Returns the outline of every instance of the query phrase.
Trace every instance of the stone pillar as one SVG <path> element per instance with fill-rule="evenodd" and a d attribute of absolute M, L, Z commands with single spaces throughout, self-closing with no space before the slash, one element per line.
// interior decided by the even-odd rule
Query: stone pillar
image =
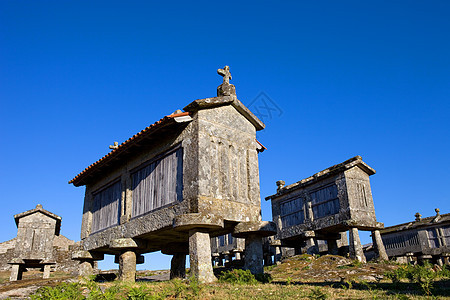
<path fill-rule="evenodd" d="M 250 270 L 252 274 L 259 274 L 264 273 L 263 266 L 263 250 L 262 239 L 260 235 L 254 234 L 249 234 L 245 239 L 245 246 L 244 265 L 244 269 Z"/>
<path fill-rule="evenodd" d="M 269 266 L 273 264 L 272 259 L 272 255 L 271 257 L 270 253 L 266 253 L 265 255 L 264 253 L 264 266 Z"/>
<path fill-rule="evenodd" d="M 13 264 L 12 267 L 10 277 L 10 281 L 15 281 L 20 280 L 22 279 L 22 275 L 24 270 L 24 268 L 22 265 L 18 264 Z"/>
<path fill-rule="evenodd" d="M 135 282 L 136 272 L 136 253 L 133 251 L 129 250 L 120 254 L 119 259 L 119 280 L 126 282 Z"/>
<path fill-rule="evenodd" d="M 438 257 L 436 261 L 439 266 L 442 267 L 443 267 L 444 263 L 443 265 L 443 261 L 442 257 Z"/>
<path fill-rule="evenodd" d="M 313 255 L 314 254 L 319 254 L 319 249 L 314 238 L 311 237 L 306 240 L 306 253 L 309 254 Z"/>
<path fill-rule="evenodd" d="M 340 237 L 341 238 L 337 241 L 338 247 L 348 246 L 349 244 L 346 230 L 345 232 L 341 232 L 339 233 Z"/>
<path fill-rule="evenodd" d="M 388 256 L 385 249 L 379 230 L 375 230 L 373 231 L 372 232 L 372 237 L 373 245 L 375 253 L 377 259 L 382 260 L 389 260 Z"/>
<path fill-rule="evenodd" d="M 443 259 L 443 263 L 448 266 L 449 264 L 450 266 L 450 263 L 449 256 L 446 255 L 442 257 Z"/>
<path fill-rule="evenodd" d="M 235 259 L 237 260 L 241 260 L 241 252 L 235 252 Z"/>
<path fill-rule="evenodd" d="M 171 262 L 170 279 L 179 278 L 185 278 L 186 274 L 186 253 L 175 253 L 172 257 Z"/>
<path fill-rule="evenodd" d="M 81 260 L 78 269 L 78 275 L 81 276 L 88 276 L 93 275 L 94 271 L 94 261 L 90 260 Z"/>
<path fill-rule="evenodd" d="M 225 254 L 224 257 L 225 261 L 225 265 L 231 261 L 230 256 L 229 254 Z"/>
<path fill-rule="evenodd" d="M 349 237 L 350 241 L 349 246 L 349 254 L 350 258 L 355 259 L 361 262 L 365 263 L 366 261 L 363 251 L 363 249 L 360 240 L 358 230 L 357 228 L 351 228 L 349 231 Z"/>
<path fill-rule="evenodd" d="M 328 253 L 329 254 L 334 255 L 338 255 L 339 249 L 337 243 L 337 241 L 333 239 L 329 239 L 328 241 L 327 239 Z"/>
<path fill-rule="evenodd" d="M 275 258 L 274 256 L 275 263 L 280 262 L 282 257 L 281 247 L 280 246 L 276 246 L 275 249 Z"/>
<path fill-rule="evenodd" d="M 200 283 L 208 283 L 216 281 L 218 279 L 214 276 L 211 261 L 211 248 L 210 237 L 209 233 L 201 232 L 194 229 L 189 231 L 189 244 L 190 266 L 192 275 L 196 277 Z"/>
<path fill-rule="evenodd" d="M 45 266 L 44 264 L 43 275 L 43 279 L 47 279 L 50 278 L 51 265 L 47 264 Z"/>
<path fill-rule="evenodd" d="M 221 254 L 218 258 L 218 266 L 224 266 L 223 259 L 222 255 Z"/>

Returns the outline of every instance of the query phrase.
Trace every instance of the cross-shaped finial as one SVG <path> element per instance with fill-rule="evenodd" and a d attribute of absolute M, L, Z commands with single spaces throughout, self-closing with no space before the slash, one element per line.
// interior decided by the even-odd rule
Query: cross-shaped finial
<path fill-rule="evenodd" d="M 229 80 L 233 79 L 232 78 L 231 74 L 229 70 L 230 69 L 229 66 L 226 66 L 222 69 L 218 69 L 217 72 L 219 75 L 223 76 L 223 84 L 229 84 Z"/>
<path fill-rule="evenodd" d="M 421 220 L 421 216 L 422 216 L 418 211 L 415 215 L 416 219 L 416 221 L 420 221 Z"/>

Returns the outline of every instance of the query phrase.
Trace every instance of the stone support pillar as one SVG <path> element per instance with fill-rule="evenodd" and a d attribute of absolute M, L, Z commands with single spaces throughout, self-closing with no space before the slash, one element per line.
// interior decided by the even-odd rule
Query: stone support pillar
<path fill-rule="evenodd" d="M 52 265 L 47 264 L 45 266 L 44 264 L 43 273 L 43 279 L 47 279 L 50 278 L 51 266 Z"/>
<path fill-rule="evenodd" d="M 241 252 L 235 252 L 235 259 L 237 260 L 241 260 Z"/>
<path fill-rule="evenodd" d="M 202 232 L 195 229 L 191 229 L 193 230 L 189 230 L 189 244 L 190 266 L 192 275 L 196 277 L 200 283 L 208 283 L 216 281 L 218 279 L 214 276 L 211 261 L 211 246 L 210 237 L 209 233 Z"/>
<path fill-rule="evenodd" d="M 319 254 L 319 248 L 317 244 L 316 243 L 315 239 L 313 237 L 309 237 L 306 241 L 306 253 L 309 254 L 313 255 L 314 254 Z"/>
<path fill-rule="evenodd" d="M 338 255 L 339 250 L 337 242 L 335 239 L 329 239 L 328 241 L 327 239 L 328 253 L 329 254 L 334 255 Z"/>
<path fill-rule="evenodd" d="M 349 230 L 349 237 L 350 241 L 349 246 L 349 254 L 350 258 L 355 259 L 361 262 L 365 263 L 366 259 L 364 255 L 362 246 L 360 241 L 358 229 L 354 227 Z"/>
<path fill-rule="evenodd" d="M 372 231 L 372 237 L 373 245 L 376 257 L 379 260 L 387 260 L 389 259 L 387 254 L 382 240 L 381 235 L 379 230 L 376 230 Z"/>
<path fill-rule="evenodd" d="M 98 260 L 102 260 L 104 257 L 104 255 L 100 253 L 95 253 L 83 250 L 73 250 L 72 253 L 72 259 L 80 261 L 80 263 L 78 267 L 78 275 L 81 276 L 89 276 L 94 274 L 94 270 L 96 269 L 96 261 Z"/>
<path fill-rule="evenodd" d="M 172 257 L 171 261 L 170 278 L 170 279 L 179 278 L 185 278 L 186 274 L 186 253 L 175 253 Z"/>
<path fill-rule="evenodd" d="M 126 282 L 135 282 L 136 272 L 136 253 L 133 251 L 129 250 L 120 254 L 119 259 L 119 280 Z"/>
<path fill-rule="evenodd" d="M 228 262 L 229 264 L 231 260 L 230 258 L 230 255 L 229 254 L 225 254 L 224 256 L 225 262 L 225 266 Z"/>
<path fill-rule="evenodd" d="M 282 257 L 281 247 L 280 246 L 276 246 L 275 249 L 275 258 L 274 256 L 275 263 L 280 262 Z"/>
<path fill-rule="evenodd" d="M 22 279 L 22 275 L 24 270 L 24 268 L 22 265 L 18 264 L 13 264 L 12 267 L 10 277 L 10 281 L 15 281 L 20 280 Z"/>
<path fill-rule="evenodd" d="M 260 274 L 264 272 L 263 267 L 263 249 L 262 240 L 261 236 L 255 234 L 251 234 L 246 237 L 245 241 L 244 268 L 250 270 L 252 274 Z"/>
<path fill-rule="evenodd" d="M 273 264 L 272 261 L 272 255 L 271 257 L 270 253 L 266 253 L 265 255 L 264 253 L 264 266 L 269 266 Z"/>
<path fill-rule="evenodd" d="M 94 261 L 90 260 L 81 260 L 78 269 L 78 275 L 81 276 L 89 276 L 94 274 Z"/>

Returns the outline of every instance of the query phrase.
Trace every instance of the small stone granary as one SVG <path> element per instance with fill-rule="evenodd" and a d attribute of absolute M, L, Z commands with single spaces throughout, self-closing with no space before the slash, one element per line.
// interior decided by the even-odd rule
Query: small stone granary
<path fill-rule="evenodd" d="M 372 231 L 372 239 L 377 250 L 377 254 L 380 259 L 388 259 L 382 242 L 379 230 L 383 228 L 383 224 L 376 221 L 374 206 L 370 186 L 369 176 L 375 174 L 374 170 L 362 161 L 359 155 L 340 164 L 331 167 L 286 187 L 284 181 L 277 181 L 278 190 L 276 194 L 266 197 L 266 201 L 271 199 L 273 220 L 277 224 L 278 230 L 277 237 L 283 247 L 301 248 L 306 246 L 310 252 L 318 252 L 318 240 L 325 240 L 328 246 L 328 253 L 337 254 L 338 246 L 337 241 L 342 239 L 341 233 L 348 230 L 350 239 L 349 248 L 350 256 L 364 262 L 365 258 L 359 236 L 358 229 Z"/>
<path fill-rule="evenodd" d="M 51 268 L 56 262 L 53 256 L 53 242 L 55 235 L 59 235 L 62 218 L 44 209 L 39 203 L 36 208 L 19 214 L 13 215 L 18 228 L 17 237 L 15 243 L 14 256 L 12 260 L 8 263 L 12 265 L 10 281 L 22 280 L 22 273 L 28 268 L 41 268 L 43 271 L 43 278 L 49 278 Z"/>
<path fill-rule="evenodd" d="M 234 85 L 230 84 L 231 75 L 227 66 L 217 72 L 223 76 L 223 82 L 217 89 L 217 97 L 195 100 L 184 108 L 184 112 L 178 111 L 149 126 L 120 145 L 111 146 L 112 151 L 83 171 L 69 182 L 77 186 L 86 186 L 81 234 L 82 250 L 75 252 L 73 258 L 81 261 L 80 273 L 85 274 L 91 272 L 93 262 L 102 259 L 104 254 L 116 255 L 119 266 L 119 277 L 123 280 L 134 280 L 136 263 L 143 258 L 141 254 L 160 250 L 164 253 L 173 255 L 171 266 L 171 277 L 184 276 L 186 254 L 190 255 L 191 272 L 202 282 L 214 281 L 211 259 L 211 237 L 232 233 L 234 237 L 246 238 L 245 267 L 255 273 L 262 273 L 262 237 L 274 234 L 276 230 L 274 223 L 261 221 L 261 212 L 258 159 L 258 151 L 261 147 L 256 140 L 256 131 L 264 128 L 264 124 L 246 107 L 237 99 Z"/>
<path fill-rule="evenodd" d="M 445 264 L 449 265 L 450 249 L 450 213 L 441 215 L 439 209 L 435 209 L 437 215 L 423 218 L 420 213 L 416 213 L 414 221 L 393 226 L 387 227 L 380 231 L 382 239 L 386 248 L 387 255 L 391 258 L 405 263 L 409 263 L 418 261 L 429 260 L 440 265 Z"/>

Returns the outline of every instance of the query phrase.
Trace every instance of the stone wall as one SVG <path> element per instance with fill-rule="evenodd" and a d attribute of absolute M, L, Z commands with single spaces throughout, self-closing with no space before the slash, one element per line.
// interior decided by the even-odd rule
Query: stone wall
<path fill-rule="evenodd" d="M 61 271 L 68 272 L 72 273 L 77 271 L 79 262 L 71 259 L 72 253 L 70 248 L 80 243 L 79 242 L 75 242 L 62 235 L 54 236 L 53 245 L 53 257 L 57 263 L 56 262 L 55 269 L 57 271 Z M 14 251 L 16 243 L 16 238 L 12 239 L 2 243 L 0 243 L 0 271 L 11 271 L 11 265 L 7 263 L 14 258 Z"/>

